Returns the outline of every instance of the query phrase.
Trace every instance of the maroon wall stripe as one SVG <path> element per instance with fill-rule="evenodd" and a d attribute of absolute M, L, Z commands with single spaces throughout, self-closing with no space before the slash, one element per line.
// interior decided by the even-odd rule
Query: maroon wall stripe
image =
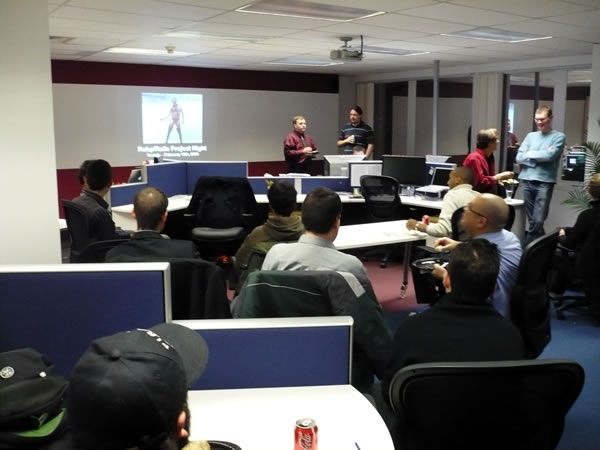
<path fill-rule="evenodd" d="M 216 69 L 142 64 L 130 64 L 52 60 L 52 78 L 54 83 L 92 84 L 113 85 L 173 87 L 281 91 L 327 93 L 338 93 L 338 75 L 291 72 L 280 72 Z"/>

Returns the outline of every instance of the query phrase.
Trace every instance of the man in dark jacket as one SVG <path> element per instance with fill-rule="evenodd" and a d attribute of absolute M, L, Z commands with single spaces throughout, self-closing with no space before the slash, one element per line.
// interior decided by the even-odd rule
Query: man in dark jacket
<path fill-rule="evenodd" d="M 128 239 L 131 233 L 116 227 L 111 214 L 108 203 L 103 198 L 108 192 L 112 184 L 112 168 L 108 162 L 101 159 L 97 159 L 89 162 L 85 172 L 85 177 L 81 180 L 87 182 L 87 187 L 82 184 L 83 188 L 81 195 L 73 199 L 74 202 L 86 208 L 89 218 L 90 224 L 91 242 L 106 240 L 121 239 Z"/>
<path fill-rule="evenodd" d="M 152 187 L 146 187 L 138 192 L 134 199 L 134 214 L 136 218 L 138 229 L 130 240 L 110 250 L 106 257 L 106 262 L 124 262 L 142 259 L 177 258 L 197 258 L 201 256 L 192 241 L 170 239 L 160 234 L 166 224 L 168 200 L 165 194 L 159 189 Z"/>

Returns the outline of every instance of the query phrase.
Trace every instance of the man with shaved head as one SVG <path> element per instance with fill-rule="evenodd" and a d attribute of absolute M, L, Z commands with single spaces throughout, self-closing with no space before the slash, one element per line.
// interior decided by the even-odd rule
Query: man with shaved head
<path fill-rule="evenodd" d="M 135 232 L 130 240 L 110 250 L 106 257 L 106 262 L 128 262 L 146 260 L 160 260 L 160 258 L 196 258 L 200 255 L 193 242 L 185 240 L 172 240 L 161 234 L 167 219 L 167 212 L 168 200 L 165 194 L 159 189 L 152 187 L 146 187 L 138 192 L 134 199 L 134 209 L 133 213 L 137 222 L 138 231 Z"/>
<path fill-rule="evenodd" d="M 485 239 L 497 246 L 500 252 L 500 268 L 495 291 L 491 297 L 492 305 L 505 317 L 510 319 L 510 295 L 516 281 L 522 251 L 520 242 L 514 233 L 504 229 L 509 217 L 509 208 L 503 199 L 493 194 L 486 193 L 474 198 L 466 207 L 461 220 L 461 226 L 471 238 Z M 449 238 L 442 238 L 434 243 L 443 251 L 450 251 L 459 243 Z M 442 279 L 446 271 L 437 264 L 432 274 Z"/>
<path fill-rule="evenodd" d="M 472 188 L 473 178 L 473 173 L 471 169 L 467 167 L 457 167 L 451 171 L 447 184 L 451 188 L 444 197 L 438 221 L 429 225 L 419 222 L 414 219 L 409 219 L 406 225 L 409 230 L 416 230 L 424 232 L 431 236 L 438 237 L 446 237 L 451 236 L 452 229 L 451 220 L 452 216 L 457 209 L 464 207 L 480 194 Z M 462 240 L 467 236 L 462 236 L 462 229 L 460 239 Z"/>

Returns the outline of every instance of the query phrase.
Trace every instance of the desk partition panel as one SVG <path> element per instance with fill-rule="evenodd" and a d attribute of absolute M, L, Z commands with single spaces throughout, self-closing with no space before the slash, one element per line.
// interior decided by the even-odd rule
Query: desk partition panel
<path fill-rule="evenodd" d="M 302 187 L 301 194 L 307 194 L 311 190 L 316 187 L 326 187 L 334 191 L 339 192 L 346 192 L 350 191 L 350 183 L 348 177 L 336 177 L 316 176 L 310 177 L 302 178 Z"/>
<path fill-rule="evenodd" d="M 209 357 L 206 370 L 197 382 L 193 385 L 191 389 L 231 389 L 349 384 L 352 353 L 352 318 L 348 316 L 331 317 L 282 318 L 260 319 L 239 319 L 174 321 L 197 331 L 206 340 L 209 350 Z"/>
<path fill-rule="evenodd" d="M 145 328 L 171 320 L 170 275 L 168 263 L 122 264 L 83 264 L 0 266 L 0 352 L 27 347 L 31 347 L 47 355 L 62 376 L 68 376 L 77 360 L 94 339 L 121 331 L 137 328 Z"/>
<path fill-rule="evenodd" d="M 187 190 L 185 193 L 192 195 L 198 178 L 202 176 L 223 176 L 247 178 L 248 174 L 248 164 L 246 161 L 240 162 L 241 161 L 234 162 L 201 161 L 203 162 L 186 162 L 187 180 Z"/>
<path fill-rule="evenodd" d="M 248 180 L 252 188 L 255 195 L 263 194 L 264 195 L 268 194 L 267 180 L 274 182 L 284 180 L 289 182 L 294 186 L 297 178 L 291 177 L 248 177 Z"/>
<path fill-rule="evenodd" d="M 186 194 L 187 184 L 187 177 L 186 162 L 168 162 L 149 165 L 147 168 L 147 182 L 149 186 L 152 186 L 162 190 L 169 197 L 180 194 Z"/>
<path fill-rule="evenodd" d="M 129 184 L 125 184 L 115 185 L 111 186 L 110 191 L 110 202 L 111 207 L 119 206 L 123 205 L 132 204 L 135 196 L 138 192 L 148 185 L 145 183 L 133 183 Z"/>

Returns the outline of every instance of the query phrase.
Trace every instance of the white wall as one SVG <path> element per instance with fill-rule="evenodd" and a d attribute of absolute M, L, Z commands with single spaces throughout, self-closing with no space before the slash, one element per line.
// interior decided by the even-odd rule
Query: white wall
<path fill-rule="evenodd" d="M 470 123 L 471 113 L 471 99 L 459 98 L 439 98 L 438 144 L 438 155 L 467 154 L 467 131 Z M 415 155 L 422 155 L 431 154 L 432 142 L 432 98 L 418 97 L 416 107 L 416 116 Z M 406 124 L 407 96 L 395 96 L 393 102 L 392 154 L 406 154 Z"/>
<path fill-rule="evenodd" d="M 0 198 L 3 209 L 3 216 L 0 222 L 0 264 L 60 263 L 60 248 L 53 124 L 51 78 L 48 33 L 47 2 L 31 1 L 5 1 L 0 3 L 0 49 L 3 60 L 0 70 L 0 134 L 2 141 L 2 162 L 0 166 Z"/>
<path fill-rule="evenodd" d="M 141 99 L 142 92 L 159 92 L 204 94 L 204 142 L 209 150 L 200 154 L 199 160 L 237 160 L 260 161 L 283 160 L 283 139 L 292 129 L 292 116 L 305 115 L 308 125 L 307 133 L 314 137 L 321 154 L 337 154 L 336 140 L 339 132 L 338 117 L 338 94 L 239 90 L 140 87 L 95 85 L 53 84 L 57 165 L 59 169 L 78 167 L 84 159 L 104 158 L 114 166 L 136 165 L 146 158 L 144 154 L 137 154 L 137 146 L 142 144 Z"/>

